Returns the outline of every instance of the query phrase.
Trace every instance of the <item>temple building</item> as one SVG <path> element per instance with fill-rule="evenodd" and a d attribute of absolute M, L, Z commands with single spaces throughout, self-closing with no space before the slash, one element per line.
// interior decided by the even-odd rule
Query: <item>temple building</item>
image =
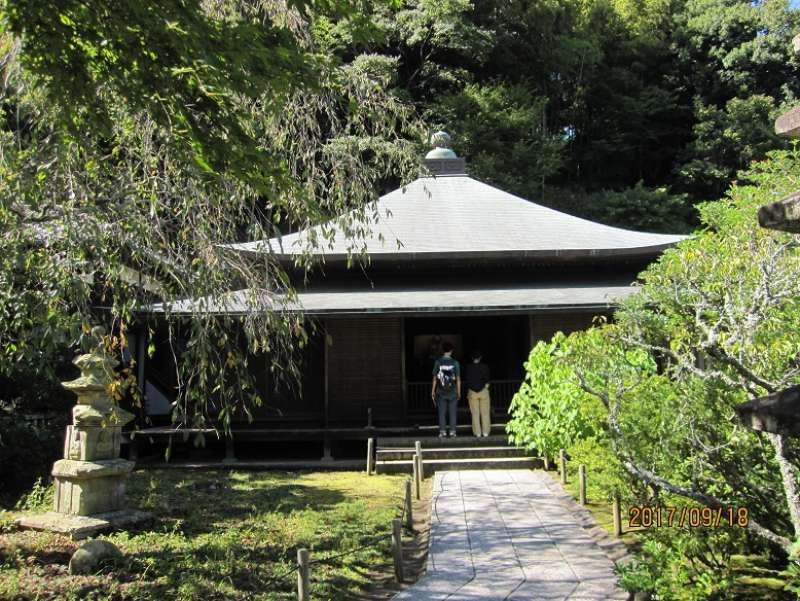
<path fill-rule="evenodd" d="M 642 269 L 684 236 L 638 232 L 607 226 L 556 211 L 505 192 L 468 176 L 464 161 L 449 148 L 449 137 L 441 132 L 432 138 L 436 146 L 424 159 L 430 174 L 381 197 L 377 202 L 379 221 L 365 241 L 370 265 L 348 268 L 348 248 L 352 243 L 337 226 L 332 242 L 318 251 L 325 273 L 304 286 L 298 276 L 298 310 L 321 326 L 304 357 L 302 391 L 277 390 L 270 382 L 266 357 L 254 358 L 255 374 L 265 405 L 255 417 L 266 428 L 315 428 L 321 430 L 372 427 L 405 428 L 434 423 L 434 411 L 430 398 L 431 368 L 443 340 L 454 344 L 456 359 L 465 359 L 473 349 L 479 349 L 491 370 L 492 409 L 497 419 L 504 422 L 508 404 L 523 379 L 524 363 L 532 346 L 559 331 L 569 332 L 587 328 L 596 316 L 610 316 L 616 303 L 637 290 L 631 284 Z M 229 245 L 237 251 L 251 253 L 271 252 L 291 270 L 302 245 L 315 233 L 314 228 L 268 240 Z M 170 384 L 166 371 L 151 359 L 145 373 L 149 413 L 164 412 Z M 148 381 L 155 374 L 161 375 L 161 385 Z M 235 301 L 225 311 L 237 312 Z M 180 313 L 180 302 L 172 308 Z"/>

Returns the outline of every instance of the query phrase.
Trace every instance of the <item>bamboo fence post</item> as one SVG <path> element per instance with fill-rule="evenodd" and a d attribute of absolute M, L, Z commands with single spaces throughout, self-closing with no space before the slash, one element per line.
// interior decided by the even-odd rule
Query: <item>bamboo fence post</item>
<path fill-rule="evenodd" d="M 406 525 L 409 531 L 413 531 L 413 517 L 412 494 L 412 483 L 410 479 L 405 480 L 405 515 Z"/>
<path fill-rule="evenodd" d="M 566 465 L 566 460 L 565 451 L 562 447 L 559 452 L 560 473 L 561 477 L 561 484 L 567 484 Z"/>
<path fill-rule="evenodd" d="M 372 475 L 374 468 L 373 457 L 374 459 L 374 439 L 370 437 L 367 440 L 367 454 L 366 467 L 367 475 Z"/>
<path fill-rule="evenodd" d="M 401 527 L 401 520 L 395 517 L 392 524 L 392 544 L 394 563 L 395 576 L 398 583 L 402 583 L 404 578 L 403 569 L 403 565 Z"/>
<path fill-rule="evenodd" d="M 586 469 L 584 464 L 580 464 L 578 469 L 579 481 L 579 501 L 581 505 L 586 505 Z"/>
<path fill-rule="evenodd" d="M 297 553 L 298 570 L 297 575 L 297 593 L 298 601 L 310 601 L 310 555 L 308 550 L 304 548 L 300 548 Z"/>
<path fill-rule="evenodd" d="M 613 522 L 614 535 L 619 538 L 622 534 L 622 526 L 620 510 L 620 503 L 619 498 L 616 494 L 613 498 L 612 506 Z"/>

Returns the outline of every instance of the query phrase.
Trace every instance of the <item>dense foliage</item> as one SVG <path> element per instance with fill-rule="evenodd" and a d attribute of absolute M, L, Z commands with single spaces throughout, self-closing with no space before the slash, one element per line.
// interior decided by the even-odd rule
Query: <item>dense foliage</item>
<path fill-rule="evenodd" d="M 731 554 L 754 548 L 770 549 L 778 557 L 793 553 L 800 534 L 800 503 L 797 468 L 800 450 L 795 439 L 782 434 L 757 433 L 743 426 L 734 409 L 740 402 L 800 383 L 800 253 L 794 236 L 757 227 L 757 208 L 796 189 L 800 170 L 800 152 L 776 151 L 745 174 L 751 184 L 734 186 L 726 199 L 701 205 L 703 230 L 668 252 L 641 275 L 641 291 L 623 303 L 613 323 L 537 345 L 527 364 L 529 379 L 514 399 L 509 429 L 517 440 L 549 451 L 566 446 L 580 461 L 594 453 L 594 474 L 603 481 L 606 495 L 619 494 L 629 504 L 746 507 L 750 515 L 747 529 L 681 529 L 645 533 L 644 561 L 626 572 L 627 583 L 659 593 L 664 599 L 705 599 L 729 594 Z M 530 387 L 529 381 L 542 381 L 544 385 Z"/>
<path fill-rule="evenodd" d="M 646 229 L 684 228 L 697 222 L 693 203 L 720 197 L 741 168 L 783 144 L 771 130 L 778 108 L 793 101 L 800 91 L 798 64 L 789 42 L 800 26 L 798 12 L 785 0 L 544 0 L 533 2 L 518 0 L 406 0 L 393 7 L 380 6 L 374 10 L 374 26 L 384 34 L 382 43 L 359 44 L 329 28 L 327 39 L 332 49 L 345 55 L 361 48 L 399 58 L 398 86 L 433 127 L 443 127 L 452 133 L 458 153 L 468 158 L 471 173 L 526 198 L 611 223 Z M 669 213 L 667 224 L 652 219 L 636 208 L 645 188 L 665 191 L 648 199 L 649 207 Z M 590 193 L 579 202 L 572 201 L 575 192 Z M 626 190 L 640 188 L 629 199 Z M 632 210 L 619 210 L 630 201 Z"/>
<path fill-rule="evenodd" d="M 47 3 L 9 0 L 0 4 L 0 313 L 0 413 L 15 415 L 34 412 L 40 396 L 76 374 L 67 363 L 81 346 L 87 346 L 91 325 L 105 325 L 107 347 L 122 360 L 131 331 L 155 327 L 135 311 L 157 299 L 168 302 L 159 325 L 185 346 L 173 349 L 180 389 L 172 417 L 177 425 L 201 427 L 218 416 L 226 427 L 235 411 L 245 415 L 259 402 L 246 368 L 248 353 L 268 353 L 276 379 L 290 378 L 296 370 L 296 355 L 307 339 L 309 324 L 282 309 L 294 294 L 286 273 L 271 255 L 255 259 L 228 251 L 220 244 L 271 237 L 288 226 L 296 228 L 337 215 L 350 226 L 354 254 L 358 254 L 360 236 L 377 216 L 368 204 L 379 187 L 415 176 L 422 132 L 412 110 L 391 92 L 393 60 L 361 54 L 341 60 L 322 50 L 313 33 L 320 19 L 340 23 L 356 40 L 370 33 L 343 2 L 262 2 L 157 0 L 112 7 L 103 2 Z M 196 305 L 187 319 L 170 313 L 170 300 L 205 297 L 239 289 L 253 310 L 241 319 L 215 318 Z M 0 431 L 0 444 L 12 448 L 26 438 L 16 431 Z M 124 384 L 135 383 L 135 366 L 120 374 Z"/>

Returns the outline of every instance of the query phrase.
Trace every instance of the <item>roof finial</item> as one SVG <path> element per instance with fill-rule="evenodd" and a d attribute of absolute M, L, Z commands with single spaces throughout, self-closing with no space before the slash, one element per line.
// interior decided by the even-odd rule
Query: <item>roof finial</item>
<path fill-rule="evenodd" d="M 430 144 L 435 148 L 444 148 L 448 149 L 451 148 L 451 137 L 447 132 L 443 131 L 437 131 L 431 135 Z"/>
<path fill-rule="evenodd" d="M 458 158 L 451 148 L 451 137 L 447 132 L 441 131 L 437 131 L 431 135 L 430 142 L 433 147 L 433 149 L 427 153 L 425 159 L 456 159 Z"/>

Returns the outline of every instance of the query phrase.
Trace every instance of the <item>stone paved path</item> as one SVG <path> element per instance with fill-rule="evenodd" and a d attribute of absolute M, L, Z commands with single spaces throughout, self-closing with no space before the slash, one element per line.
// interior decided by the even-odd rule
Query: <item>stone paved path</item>
<path fill-rule="evenodd" d="M 413 586 L 394 597 L 395 601 L 464 600 L 546 600 L 595 601 L 609 599 L 627 599 L 628 595 L 617 584 L 612 562 L 578 523 L 568 506 L 558 497 L 554 481 L 545 473 L 526 470 L 437 471 L 433 486 L 430 546 L 426 574 Z"/>

